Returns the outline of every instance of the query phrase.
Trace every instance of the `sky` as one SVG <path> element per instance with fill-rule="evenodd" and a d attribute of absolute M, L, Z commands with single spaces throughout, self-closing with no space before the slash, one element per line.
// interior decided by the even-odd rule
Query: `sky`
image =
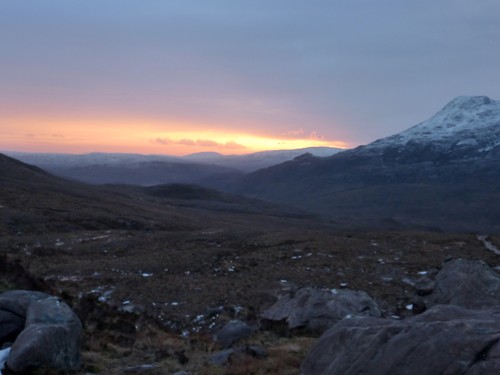
<path fill-rule="evenodd" d="M 94 151 L 182 155 L 205 151 L 236 154 L 272 149 L 292 149 L 312 146 L 353 147 L 400 132 L 429 118 L 453 98 L 460 95 L 486 95 L 500 100 L 500 0 L 490 0 L 111 0 L 0 0 L 0 150 L 11 151 L 85 153 Z"/>

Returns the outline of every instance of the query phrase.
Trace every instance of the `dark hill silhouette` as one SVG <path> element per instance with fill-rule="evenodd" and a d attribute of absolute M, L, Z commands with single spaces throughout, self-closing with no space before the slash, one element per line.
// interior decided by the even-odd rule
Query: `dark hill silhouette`
<path fill-rule="evenodd" d="M 56 178 L 43 170 L 39 168 L 22 162 L 0 153 L 0 181 L 5 183 L 8 181 L 18 181 L 23 180 L 27 181 L 31 180 L 33 183 L 38 182 L 43 182 L 56 181 Z"/>
<path fill-rule="evenodd" d="M 9 234 L 40 233 L 55 230 L 65 232 L 82 229 L 89 230 L 122 229 L 150 230 L 163 229 L 182 231 L 211 223 L 238 221 L 245 222 L 247 227 L 262 226 L 261 218 L 265 216 L 271 219 L 289 218 L 310 221 L 304 226 L 314 226 L 319 224 L 310 215 L 296 209 L 291 209 L 277 205 L 196 186 L 179 184 L 144 187 L 121 185 L 109 185 L 95 186 L 63 179 L 52 175 L 38 168 L 0 154 L 0 228 L 9 228 Z"/>

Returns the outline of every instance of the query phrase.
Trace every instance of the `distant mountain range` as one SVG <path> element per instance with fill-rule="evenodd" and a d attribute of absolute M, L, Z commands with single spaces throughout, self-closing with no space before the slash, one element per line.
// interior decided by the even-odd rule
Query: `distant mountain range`
<path fill-rule="evenodd" d="M 206 163 L 232 168 L 242 172 L 252 172 L 264 168 L 283 163 L 303 154 L 310 154 L 319 157 L 326 157 L 331 156 L 339 152 L 344 151 L 343 149 L 327 147 L 311 147 L 291 150 L 273 150 L 241 155 L 224 155 L 217 153 L 209 152 L 193 154 L 183 157 L 184 160 Z"/>
<path fill-rule="evenodd" d="M 164 155 L 153 155 L 106 153 L 94 153 L 78 155 L 68 154 L 34 153 L 4 152 L 8 155 L 29 164 L 35 165 L 58 176 L 93 184 L 127 184 L 148 186 L 171 183 L 199 183 L 206 178 L 222 175 L 236 175 L 251 172 L 290 160 L 299 155 L 309 153 L 318 156 L 330 156 L 342 150 L 337 148 L 321 147 L 312 147 L 303 149 L 289 150 L 274 150 L 242 155 L 224 155 L 213 152 L 198 153 L 180 157 Z"/>
<path fill-rule="evenodd" d="M 329 224 L 306 212 L 250 198 L 191 185 L 180 184 L 158 185 L 151 187 L 116 185 L 94 186 L 57 177 L 37 167 L 24 163 L 0 153 L 0 235 L 40 235 L 53 231 L 64 233 L 81 230 L 130 229 L 142 231 L 163 230 L 183 231 L 204 228 L 208 226 L 218 227 L 267 228 L 269 221 L 285 229 L 291 221 L 313 228 Z"/>
<path fill-rule="evenodd" d="M 354 217 L 375 223 L 381 222 L 388 227 L 410 226 L 429 229 L 500 232 L 500 165 L 500 103 L 483 96 L 471 97 L 463 96 L 453 100 L 433 117 L 401 133 L 325 158 L 304 155 L 282 164 L 248 174 L 236 179 L 216 179 L 204 182 L 209 186 L 228 191 L 292 205 L 331 217 Z"/>
<path fill-rule="evenodd" d="M 500 156 L 500 103 L 483 96 L 462 96 L 453 100 L 431 118 L 405 131 L 357 148 L 340 152 L 336 149 L 307 149 L 288 151 L 273 151 L 241 156 L 224 156 L 214 153 L 195 154 L 182 158 L 125 154 L 92 154 L 76 156 L 37 154 L 11 154 L 19 159 L 39 166 L 55 174 L 92 183 L 121 183 L 141 185 L 154 185 L 168 183 L 194 183 L 228 193 L 237 194 L 298 208 L 362 229 L 423 229 L 485 233 L 500 233 Z M 196 201 L 209 199 L 221 208 L 226 199 L 225 195 L 191 186 L 178 186 L 148 190 L 141 193 L 174 197 L 193 196 L 203 197 Z M 53 178 L 39 169 L 19 163 L 18 167 L 23 176 L 42 173 L 43 179 Z M 17 169 L 10 161 L 6 170 L 7 174 Z M 249 208 L 254 204 L 244 199 L 244 205 Z M 244 172 L 258 167 L 263 167 L 250 173 Z"/>

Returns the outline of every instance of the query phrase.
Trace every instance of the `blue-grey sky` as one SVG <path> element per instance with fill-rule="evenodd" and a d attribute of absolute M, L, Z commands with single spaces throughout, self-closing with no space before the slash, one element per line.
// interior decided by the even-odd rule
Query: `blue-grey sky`
<path fill-rule="evenodd" d="M 0 0 L 0 149 L 13 149 L 95 151 L 118 150 L 148 152 L 186 153 L 199 150 L 205 144 L 224 152 L 259 149 L 252 136 L 271 139 L 284 145 L 287 139 L 343 142 L 348 146 L 356 146 L 403 130 L 431 116 L 456 95 L 486 95 L 500 100 L 500 1 L 496 0 L 308 0 L 135 0 Z M 144 133 L 141 147 L 126 142 L 140 137 Z M 273 148 L 273 143 L 262 142 L 262 147 Z M 122 146 L 112 148 L 114 138 Z"/>

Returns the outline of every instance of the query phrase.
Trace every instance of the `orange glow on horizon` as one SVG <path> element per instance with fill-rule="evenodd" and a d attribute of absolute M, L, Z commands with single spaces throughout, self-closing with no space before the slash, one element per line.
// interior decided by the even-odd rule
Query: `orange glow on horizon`
<path fill-rule="evenodd" d="M 310 147 L 331 147 L 346 148 L 350 146 L 344 142 L 316 138 L 279 136 L 237 131 L 230 131 L 214 128 L 207 130 L 210 126 L 198 124 L 175 122 L 161 122 L 122 120 L 97 120 L 87 119 L 75 121 L 52 119 L 11 118 L 0 126 L 0 150 L 8 151 L 68 153 L 110 152 L 152 154 L 163 154 L 180 156 L 205 151 L 212 151 L 224 154 L 244 154 L 268 150 L 296 149 Z"/>

